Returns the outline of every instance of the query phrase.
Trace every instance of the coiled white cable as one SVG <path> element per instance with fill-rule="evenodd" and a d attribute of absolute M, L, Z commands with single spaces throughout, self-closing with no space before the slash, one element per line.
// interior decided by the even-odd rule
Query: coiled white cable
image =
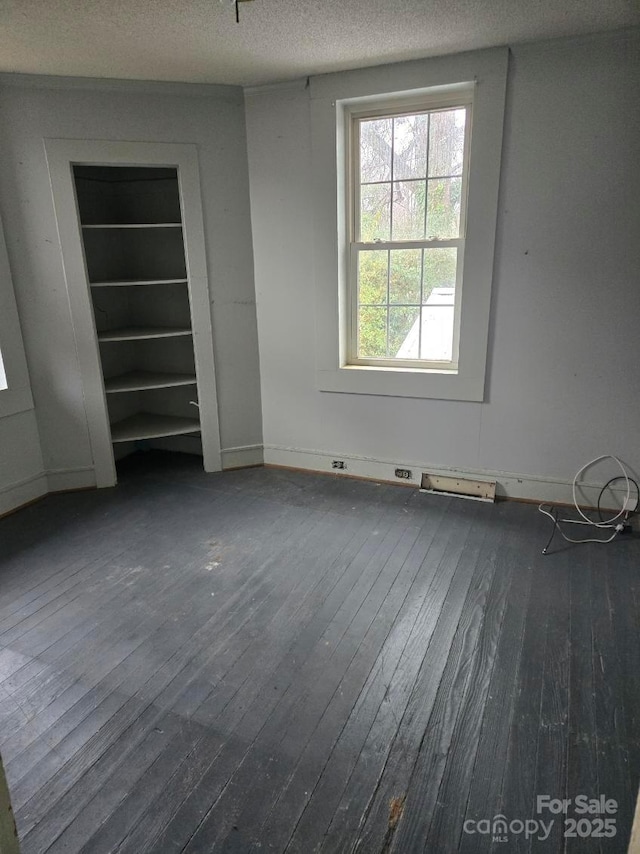
<path fill-rule="evenodd" d="M 580 519 L 559 519 L 549 510 L 544 508 L 552 506 L 550 505 L 540 504 L 538 508 L 541 513 L 549 517 L 554 525 L 554 531 L 557 529 L 566 542 L 575 544 L 588 543 L 606 544 L 612 542 L 624 528 L 624 523 L 620 520 L 624 515 L 625 521 L 629 514 L 629 504 L 631 497 L 631 483 L 628 472 L 622 462 L 615 455 L 605 454 L 593 459 L 580 468 L 573 479 L 572 488 L 572 494 L 574 505 Z M 606 521 L 594 521 L 585 514 L 578 503 L 577 492 L 580 479 L 584 472 L 592 466 L 606 459 L 613 459 L 619 467 L 626 484 L 626 495 L 621 509 L 616 515 Z M 595 528 L 612 530 L 611 536 L 605 539 L 599 538 L 572 539 L 565 534 L 560 527 L 560 523 L 587 525 Z M 542 552 L 546 554 L 553 535 Z M 640 499 L 639 494 L 636 504 L 636 510 Z"/>
<path fill-rule="evenodd" d="M 628 473 L 621 461 L 614 455 L 604 454 L 592 460 L 581 468 L 575 475 L 572 486 L 572 492 L 574 504 L 577 512 L 588 524 L 601 528 L 616 527 L 611 524 L 629 511 L 627 510 L 631 495 L 631 486 Z M 626 484 L 626 494 L 623 506 L 619 512 L 613 517 L 605 522 L 593 522 L 581 509 L 577 500 L 577 488 L 579 479 L 584 472 L 593 465 L 606 459 L 611 459 L 615 461 L 619 467 L 621 471 Z"/>

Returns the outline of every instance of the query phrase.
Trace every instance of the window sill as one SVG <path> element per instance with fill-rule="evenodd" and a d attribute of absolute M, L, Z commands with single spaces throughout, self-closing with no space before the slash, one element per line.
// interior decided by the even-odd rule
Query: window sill
<path fill-rule="evenodd" d="M 484 397 L 484 376 L 461 375 L 455 372 L 420 369 L 362 366 L 349 365 L 335 370 L 317 370 L 317 383 L 319 391 L 354 394 L 482 402 Z"/>
<path fill-rule="evenodd" d="M 433 374 L 445 376 L 458 376 L 458 372 L 457 368 L 415 367 L 406 364 L 396 365 L 389 365 L 363 364 L 353 363 L 342 366 L 341 370 L 370 371 L 382 371 L 397 374 L 402 374 L 409 373 L 423 376 Z"/>

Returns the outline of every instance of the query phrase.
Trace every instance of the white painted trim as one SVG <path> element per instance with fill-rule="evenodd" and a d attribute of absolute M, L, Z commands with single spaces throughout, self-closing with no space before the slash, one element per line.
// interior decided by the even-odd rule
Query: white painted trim
<path fill-rule="evenodd" d="M 43 471 L 24 479 L 0 487 L 0 515 L 18 509 L 22 506 L 38 498 L 57 492 L 92 488 L 96 488 L 96 476 L 93 466 Z"/>
<path fill-rule="evenodd" d="M 484 374 L 480 372 L 480 367 L 464 376 L 450 371 L 435 371 L 419 369 L 395 368 L 376 368 L 368 366 L 351 365 L 340 368 L 316 371 L 317 382 L 320 391 L 384 396 L 405 397 L 482 402 L 484 398 Z"/>
<path fill-rule="evenodd" d="M 26 504 L 47 494 L 48 490 L 46 473 L 41 472 L 27 478 L 6 485 L 0 488 L 0 516 L 17 509 Z"/>
<path fill-rule="evenodd" d="M 197 150 L 195 146 L 180 145 L 181 158 L 176 154 L 181 201 L 184 242 L 190 301 L 201 430 L 201 437 L 205 472 L 221 471 L 221 447 L 216 379 L 213 344 L 212 311 L 207 268 L 207 256 Z"/>
<path fill-rule="evenodd" d="M 47 474 L 48 492 L 53 493 L 62 491 L 92 488 L 96 488 L 96 475 L 93 467 L 77 467 L 79 468 L 66 469 L 48 470 Z"/>
<path fill-rule="evenodd" d="M 96 487 L 96 473 L 92 466 L 63 469 L 53 469 L 41 472 L 24 479 L 0 487 L 0 515 L 16 510 L 34 500 L 52 493 L 92 488 Z M 263 446 L 258 444 L 226 448 L 221 451 L 223 469 L 229 469 L 263 465 L 263 455 Z"/>
<path fill-rule="evenodd" d="M 311 78 L 310 100 L 314 213 L 314 243 L 316 306 L 316 383 L 320 391 L 440 399 L 479 401 L 484 400 L 486 363 L 508 61 L 508 48 L 487 50 Z M 464 286 L 460 314 L 458 373 L 425 369 L 406 369 L 348 365 L 344 330 L 348 321 L 348 275 L 347 212 L 339 200 L 346 198 L 344 113 L 354 99 L 361 103 L 374 97 L 405 95 L 475 81 L 468 188 L 464 270 Z"/>
<path fill-rule="evenodd" d="M 496 496 L 552 503 L 572 504 L 572 481 L 549 477 L 502 471 L 475 469 L 458 469 L 426 462 L 378 459 L 341 453 L 264 444 L 264 464 L 328 473 L 338 476 L 344 475 L 419 487 L 422 472 L 445 476 L 496 481 Z M 585 484 L 581 489 L 581 497 L 586 505 L 595 505 L 602 484 Z M 409 480 L 396 478 L 394 469 L 399 467 L 411 469 L 413 477 Z M 343 460 L 347 466 L 346 470 L 332 469 L 332 460 Z"/>
<path fill-rule="evenodd" d="M 191 308 L 194 349 L 199 396 L 202 443 L 205 471 L 221 470 L 220 442 L 210 303 L 197 150 L 194 145 L 182 144 L 93 140 L 45 139 L 44 144 L 49 170 L 65 276 L 74 329 L 77 356 L 83 388 L 85 410 L 98 487 L 113 486 L 117 479 L 97 337 L 82 243 L 72 172 L 72 163 L 114 165 L 157 165 L 177 167 L 182 211 L 184 243 Z"/>
<path fill-rule="evenodd" d="M 221 450 L 223 470 L 227 469 L 262 465 L 264 461 L 264 453 L 262 444 L 251 445 L 232 447 Z"/>

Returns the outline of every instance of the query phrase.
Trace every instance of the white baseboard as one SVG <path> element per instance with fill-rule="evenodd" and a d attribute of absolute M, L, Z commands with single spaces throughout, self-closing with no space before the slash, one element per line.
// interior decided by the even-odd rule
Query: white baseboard
<path fill-rule="evenodd" d="M 266 444 L 264 448 L 264 465 L 273 465 L 334 474 L 340 476 L 356 476 L 362 478 L 408 485 L 419 486 L 422 473 L 426 472 L 439 475 L 496 481 L 496 496 L 550 503 L 572 504 L 572 482 L 568 480 L 501 471 L 474 469 L 459 469 L 428 463 L 400 460 L 389 461 L 359 456 Z M 592 506 L 596 504 L 601 484 L 586 484 L 581 487 L 579 498 L 581 504 Z M 412 475 L 411 479 L 400 479 L 395 476 L 395 468 L 411 469 Z M 346 466 L 343 470 L 332 468 L 332 460 L 343 460 Z"/>
<path fill-rule="evenodd" d="M 234 447 L 221 450 L 222 466 L 222 470 L 237 468 L 262 465 L 264 461 L 263 447 L 260 443 L 254 445 L 250 445 Z"/>
<path fill-rule="evenodd" d="M 96 481 L 93 467 L 85 467 L 76 469 L 69 469 L 51 470 L 47 472 L 40 472 L 28 478 L 0 487 L 0 516 L 17 509 L 49 493 L 70 490 L 95 487 Z"/>
<path fill-rule="evenodd" d="M 430 464 L 399 460 L 390 461 L 360 456 L 281 446 L 256 444 L 221 450 L 223 470 L 265 464 L 344 476 L 352 476 L 391 483 L 418 486 L 423 472 L 442 475 L 496 481 L 496 496 L 544 502 L 573 504 L 572 481 L 503 471 L 472 469 L 458 469 Z M 51 492 L 89 488 L 97 486 L 93 466 L 74 469 L 62 469 L 39 473 L 23 480 L 0 487 L 0 516 Z M 588 483 L 581 486 L 579 497 L 581 504 L 595 506 L 601 485 Z M 396 479 L 395 469 L 399 467 L 410 469 L 413 476 L 409 479 Z M 342 460 L 347 467 L 342 470 L 332 468 L 332 460 Z M 621 497 L 624 490 L 619 486 L 615 491 Z"/>
<path fill-rule="evenodd" d="M 80 467 L 82 468 L 50 470 L 46 474 L 49 492 L 56 492 L 96 487 L 96 481 L 95 472 L 93 467 Z"/>
<path fill-rule="evenodd" d="M 15 510 L 32 501 L 51 493 L 97 487 L 94 467 L 78 467 L 80 468 L 50 470 L 0 487 L 0 516 Z M 226 449 L 222 451 L 223 468 L 226 469 L 259 465 L 263 463 L 263 445 L 251 445 Z"/>
<path fill-rule="evenodd" d="M 0 516 L 10 512 L 39 498 L 47 494 L 48 490 L 47 479 L 45 473 L 39 473 L 28 478 L 0 487 Z"/>

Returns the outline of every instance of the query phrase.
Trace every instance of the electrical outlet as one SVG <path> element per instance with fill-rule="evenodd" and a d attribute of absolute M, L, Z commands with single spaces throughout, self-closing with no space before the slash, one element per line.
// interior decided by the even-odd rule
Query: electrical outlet
<path fill-rule="evenodd" d="M 346 464 L 344 461 L 340 460 L 333 460 L 332 463 L 332 469 L 346 470 L 347 468 Z"/>
<path fill-rule="evenodd" d="M 402 479 L 412 479 L 412 474 L 411 470 L 404 468 L 395 468 L 395 477 Z"/>

